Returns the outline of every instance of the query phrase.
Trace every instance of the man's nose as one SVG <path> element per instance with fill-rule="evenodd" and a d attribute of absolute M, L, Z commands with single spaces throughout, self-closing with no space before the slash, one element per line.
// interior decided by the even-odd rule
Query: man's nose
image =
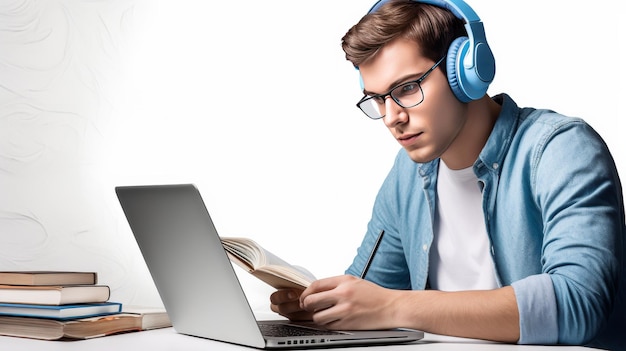
<path fill-rule="evenodd" d="M 384 122 L 387 127 L 392 127 L 398 124 L 406 122 L 408 115 L 403 107 L 398 104 L 390 95 L 385 98 L 385 113 Z"/>

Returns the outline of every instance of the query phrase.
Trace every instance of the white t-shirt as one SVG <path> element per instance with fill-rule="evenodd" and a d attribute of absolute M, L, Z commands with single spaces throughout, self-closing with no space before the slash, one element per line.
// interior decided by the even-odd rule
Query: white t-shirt
<path fill-rule="evenodd" d="M 437 187 L 437 210 L 435 215 L 434 238 L 430 253 L 429 276 L 430 287 L 437 290 L 448 291 L 496 289 L 498 285 L 491 253 L 491 245 L 487 234 L 482 205 L 482 194 L 478 184 L 478 180 L 471 167 L 460 170 L 452 170 L 447 167 L 444 162 L 440 160 Z"/>

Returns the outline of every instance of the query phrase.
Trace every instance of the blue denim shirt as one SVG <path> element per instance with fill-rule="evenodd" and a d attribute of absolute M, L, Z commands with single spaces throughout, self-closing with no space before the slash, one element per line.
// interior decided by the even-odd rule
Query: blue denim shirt
<path fill-rule="evenodd" d="M 473 167 L 482 190 L 484 219 L 491 244 L 491 252 L 500 285 L 514 287 L 520 318 L 520 344 L 587 344 L 615 349 L 625 347 L 626 293 L 626 271 L 624 267 L 625 228 L 622 189 L 614 162 L 603 140 L 590 126 L 580 119 L 563 116 L 551 111 L 519 107 L 506 94 L 493 98 L 503 107 L 489 138 Z M 436 205 L 436 185 L 439 160 L 421 164 L 414 163 L 402 149 L 376 198 L 367 233 L 347 274 L 360 275 L 380 230 L 385 230 L 385 235 L 366 277 L 384 287 L 398 289 L 427 289 L 429 250 L 433 241 L 433 222 Z"/>

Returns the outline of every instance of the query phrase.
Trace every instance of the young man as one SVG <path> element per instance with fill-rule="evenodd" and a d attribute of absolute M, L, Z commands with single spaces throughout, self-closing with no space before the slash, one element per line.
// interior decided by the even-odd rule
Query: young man
<path fill-rule="evenodd" d="M 473 11 L 461 1 L 428 1 L 438 6 L 410 0 L 394 0 L 381 2 L 347 33 L 341 42 L 347 58 L 360 70 L 365 97 L 357 105 L 371 118 L 380 118 L 402 148 L 376 199 L 367 233 L 346 275 L 318 280 L 304 291 L 280 290 L 271 295 L 272 310 L 292 319 L 310 319 L 331 329 L 374 329 L 404 327 L 440 334 L 517 343 L 544 344 L 585 344 L 612 349 L 625 348 L 626 272 L 624 265 L 625 228 L 622 189 L 612 157 L 602 139 L 583 120 L 566 117 L 551 111 L 521 108 L 506 94 L 490 98 L 485 93 L 495 71 L 490 51 L 482 39 L 482 25 L 464 26 L 464 22 L 473 20 Z M 471 30 L 469 50 L 481 72 L 466 78 L 463 58 L 456 60 L 465 51 L 455 38 L 466 37 Z M 372 251 L 376 251 L 368 271 L 366 262 Z"/>

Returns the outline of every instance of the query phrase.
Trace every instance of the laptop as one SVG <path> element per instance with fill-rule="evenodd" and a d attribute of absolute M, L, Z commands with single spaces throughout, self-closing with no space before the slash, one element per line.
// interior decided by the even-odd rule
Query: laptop
<path fill-rule="evenodd" d="M 331 331 L 317 327 L 312 323 L 296 323 L 285 319 L 257 321 L 241 286 L 233 266 L 221 244 L 219 236 L 197 188 L 192 184 L 175 184 L 169 185 L 121 186 L 115 188 L 117 196 L 174 328 L 178 333 L 262 349 L 271 348 L 305 348 L 377 344 L 406 343 L 422 339 L 424 334 L 420 331 L 401 329 L 369 331 Z"/>

